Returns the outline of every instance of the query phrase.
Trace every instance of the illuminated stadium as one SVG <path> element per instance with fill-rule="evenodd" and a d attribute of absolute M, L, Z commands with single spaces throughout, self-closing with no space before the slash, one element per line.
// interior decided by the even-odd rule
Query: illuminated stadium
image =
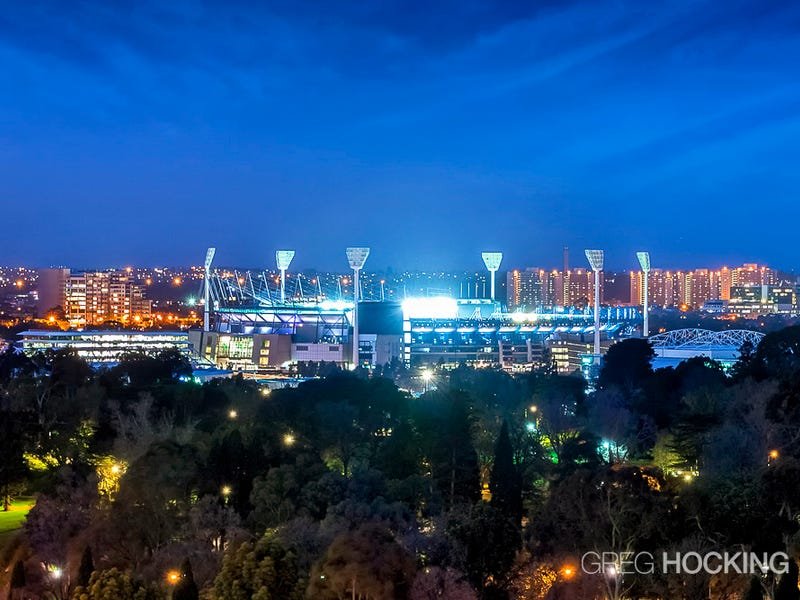
<path fill-rule="evenodd" d="M 702 329 L 681 329 L 658 334 L 649 338 L 655 353 L 653 368 L 660 368 L 674 366 L 687 359 L 700 356 L 712 359 L 722 364 L 724 368 L 728 369 L 738 361 L 743 344 L 750 343 L 756 348 L 765 335 L 758 332 L 746 330 L 729 330 L 716 332 Z"/>
<path fill-rule="evenodd" d="M 286 271 L 292 255 L 289 251 L 279 251 L 280 276 L 267 272 L 211 271 L 209 262 L 208 290 L 209 326 L 206 331 L 190 331 L 190 339 L 198 354 L 221 367 L 238 371 L 277 371 L 302 363 L 331 363 L 351 367 L 355 358 L 352 347 L 355 298 L 358 294 L 359 349 L 357 355 L 361 366 L 378 366 L 398 360 L 409 366 L 468 363 L 482 365 L 500 365 L 507 368 L 538 363 L 547 344 L 556 343 L 565 370 L 572 370 L 594 334 L 593 313 L 590 309 L 564 309 L 557 312 L 504 312 L 501 303 L 488 299 L 461 299 L 440 295 L 406 298 L 401 302 L 384 300 L 383 282 L 361 276 L 356 279 L 348 276 L 287 277 Z M 600 332 L 606 349 L 609 342 L 632 334 L 636 320 L 641 318 L 640 312 L 632 308 L 614 308 L 602 310 Z"/>

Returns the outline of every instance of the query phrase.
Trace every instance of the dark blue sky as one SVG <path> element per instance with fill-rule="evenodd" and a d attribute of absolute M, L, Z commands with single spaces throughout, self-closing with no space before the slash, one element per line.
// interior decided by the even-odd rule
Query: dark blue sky
<path fill-rule="evenodd" d="M 506 266 L 559 265 L 562 245 L 570 245 L 576 263 L 585 246 L 606 247 L 610 266 L 633 267 L 635 250 L 650 248 L 655 266 L 685 267 L 753 259 L 786 268 L 800 267 L 800 197 L 800 5 L 796 2 L 681 1 L 489 2 L 472 1 L 266 2 L 8 2 L 0 13 L 0 195 L 4 234 L 0 263 L 97 265 L 197 263 L 212 243 L 222 264 L 270 264 L 277 247 L 297 248 L 297 266 L 343 267 L 345 245 L 371 245 L 370 267 L 479 267 L 481 249 L 504 249 Z"/>

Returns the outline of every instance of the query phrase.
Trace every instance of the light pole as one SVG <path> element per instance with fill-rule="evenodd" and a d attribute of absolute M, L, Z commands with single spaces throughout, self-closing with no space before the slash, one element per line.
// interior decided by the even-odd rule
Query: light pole
<path fill-rule="evenodd" d="M 490 297 L 493 302 L 495 299 L 495 272 L 499 269 L 503 256 L 502 252 L 482 252 L 482 256 L 485 266 L 490 272 Z"/>
<path fill-rule="evenodd" d="M 210 288 L 211 266 L 215 253 L 215 247 L 208 248 L 204 265 L 204 315 L 203 328 L 204 332 L 209 332 L 210 324 Z"/>
<path fill-rule="evenodd" d="M 588 249 L 584 251 L 594 273 L 594 363 L 597 365 L 600 361 L 600 274 L 604 265 L 604 250 Z"/>
<path fill-rule="evenodd" d="M 278 250 L 276 253 L 276 263 L 280 273 L 280 292 L 281 302 L 285 303 L 285 284 L 286 272 L 295 254 L 295 250 Z"/>
<path fill-rule="evenodd" d="M 353 369 L 357 368 L 359 364 L 359 340 L 358 317 L 358 310 L 360 282 L 360 278 L 359 274 L 365 263 L 370 253 L 370 248 L 364 247 L 347 247 L 346 253 L 350 267 L 352 268 L 354 273 L 353 288 L 354 299 L 353 316 L 353 326 L 352 357 Z"/>
<path fill-rule="evenodd" d="M 651 267 L 649 252 L 637 252 L 636 254 L 644 275 L 643 276 L 643 284 L 644 288 L 643 299 L 643 337 L 646 338 L 649 336 L 649 281 L 649 274 Z"/>

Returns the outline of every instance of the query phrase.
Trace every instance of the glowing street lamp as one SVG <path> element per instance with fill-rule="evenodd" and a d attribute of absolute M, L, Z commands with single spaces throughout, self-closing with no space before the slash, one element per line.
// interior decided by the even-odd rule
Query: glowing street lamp
<path fill-rule="evenodd" d="M 281 302 L 285 302 L 285 286 L 286 272 L 295 255 L 295 250 L 278 250 L 276 253 L 276 263 L 280 273 L 280 282 Z"/>
<path fill-rule="evenodd" d="M 503 252 L 482 252 L 482 258 L 487 269 L 490 273 L 490 297 L 493 302 L 495 299 L 495 275 L 500 266 L 503 256 Z"/>
<path fill-rule="evenodd" d="M 643 300 L 643 337 L 647 338 L 649 335 L 649 299 L 648 295 L 649 291 L 649 285 L 648 283 L 651 266 L 649 252 L 637 252 L 636 254 L 644 275 L 643 280 L 644 289 Z"/>
<path fill-rule="evenodd" d="M 433 378 L 433 373 L 427 369 L 422 371 L 421 377 L 424 383 L 424 391 L 427 392 L 429 384 Z"/>
<path fill-rule="evenodd" d="M 166 572 L 165 578 L 168 584 L 174 586 L 180 581 L 181 575 L 180 571 L 174 569 Z"/>
<path fill-rule="evenodd" d="M 289 447 L 293 446 L 296 442 L 296 437 L 291 433 L 286 433 L 283 437 L 283 444 L 288 447 Z"/>
<path fill-rule="evenodd" d="M 352 343 L 353 357 L 352 361 L 354 369 L 358 367 L 359 361 L 359 341 L 358 318 L 358 307 L 360 292 L 360 279 L 359 274 L 365 263 L 370 253 L 370 248 L 366 247 L 347 247 L 346 253 L 349 264 L 354 273 L 353 287 L 354 291 L 353 324 L 353 341 Z"/>
<path fill-rule="evenodd" d="M 585 254 L 594 273 L 594 363 L 599 365 L 600 357 L 600 273 L 603 269 L 604 263 L 604 251 L 595 249 L 586 249 Z"/>

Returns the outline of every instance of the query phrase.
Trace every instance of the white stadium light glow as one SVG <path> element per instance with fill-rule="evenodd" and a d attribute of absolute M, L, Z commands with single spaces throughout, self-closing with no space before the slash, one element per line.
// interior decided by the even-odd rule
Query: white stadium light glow
<path fill-rule="evenodd" d="M 276 253 L 276 263 L 280 273 L 280 284 L 281 302 L 285 302 L 285 287 L 286 271 L 291 263 L 295 255 L 295 250 L 278 250 Z"/>
<path fill-rule="evenodd" d="M 295 250 L 277 250 L 276 253 L 276 257 L 277 269 L 287 271 L 295 255 Z"/>
<path fill-rule="evenodd" d="M 641 267 L 643 272 L 648 273 L 651 269 L 650 257 L 649 252 L 637 252 L 636 255 Z"/>
<path fill-rule="evenodd" d="M 415 319 L 454 319 L 458 317 L 458 304 L 455 298 L 443 296 L 438 297 L 416 297 L 408 298 L 402 302 L 402 308 L 404 320 Z"/>
<path fill-rule="evenodd" d="M 205 261 L 205 269 L 209 269 L 212 263 L 213 259 L 215 255 L 215 249 L 216 248 L 212 247 L 208 248 Z"/>
<path fill-rule="evenodd" d="M 502 252 L 482 252 L 482 258 L 486 267 L 490 272 L 491 285 L 490 288 L 491 293 L 490 296 L 493 302 L 495 299 L 495 272 L 499 269 L 503 256 Z"/>
<path fill-rule="evenodd" d="M 604 250 L 588 249 L 584 251 L 588 260 L 592 270 L 596 272 L 603 270 L 604 262 Z"/>

